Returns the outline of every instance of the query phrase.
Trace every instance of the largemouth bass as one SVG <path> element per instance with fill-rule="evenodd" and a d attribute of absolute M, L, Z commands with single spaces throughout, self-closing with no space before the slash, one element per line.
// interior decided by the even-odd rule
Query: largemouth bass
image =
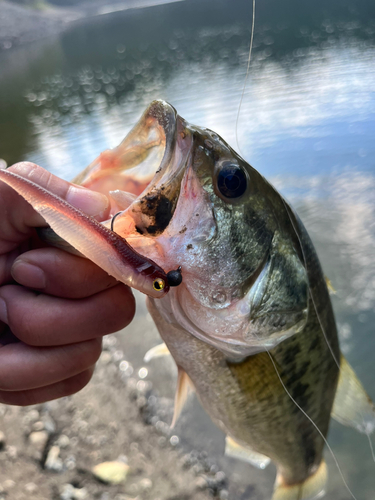
<path fill-rule="evenodd" d="M 154 101 L 118 148 L 105 152 L 76 178 L 75 182 L 110 195 L 114 218 L 103 225 L 127 240 L 131 247 L 164 269 L 175 269 L 183 277 L 182 283 L 163 294 L 149 293 L 148 306 L 166 347 L 156 348 L 147 358 L 170 351 L 178 367 L 175 419 L 181 411 L 189 384 L 193 387 L 206 411 L 227 436 L 227 453 L 263 468 L 272 460 L 278 469 L 272 500 L 305 500 L 324 495 L 327 473 L 323 457 L 323 450 L 331 416 L 366 433 L 374 431 L 374 407 L 351 368 L 341 355 L 334 316 L 325 279 L 312 243 L 301 221 L 281 195 L 222 139 L 211 130 L 191 125 L 179 116 L 173 107 L 162 101 Z M 39 210 L 56 232 L 83 254 L 92 242 L 81 240 L 79 248 L 75 242 L 85 223 L 84 217 L 74 224 L 67 215 L 67 225 L 59 208 L 51 213 L 42 210 L 43 202 L 36 201 L 25 192 L 25 181 L 0 170 L 0 180 L 9 183 Z M 113 241 L 100 238 L 95 256 L 97 264 L 108 270 L 108 257 Z M 116 257 L 112 257 L 111 266 L 116 266 Z"/>

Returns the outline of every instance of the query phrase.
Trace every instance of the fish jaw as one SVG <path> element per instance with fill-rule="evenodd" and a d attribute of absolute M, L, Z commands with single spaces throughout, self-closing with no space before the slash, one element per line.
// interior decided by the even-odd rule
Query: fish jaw
<path fill-rule="evenodd" d="M 138 197 L 150 184 L 158 170 L 163 171 L 163 175 L 171 162 L 175 149 L 178 116 L 176 110 L 169 104 L 164 101 L 156 100 L 149 105 L 140 119 L 117 148 L 104 151 L 85 169 L 72 180 L 75 183 L 107 195 L 111 191 L 120 190 Z M 112 213 L 117 209 L 114 202 Z"/>

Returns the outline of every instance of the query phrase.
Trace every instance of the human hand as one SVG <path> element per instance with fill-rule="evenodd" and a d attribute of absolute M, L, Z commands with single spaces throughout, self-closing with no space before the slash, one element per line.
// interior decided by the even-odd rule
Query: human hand
<path fill-rule="evenodd" d="M 129 288 L 118 282 L 90 261 L 70 254 L 58 249 L 43 246 L 37 237 L 34 228 L 45 225 L 44 221 L 21 196 L 4 183 L 0 182 L 0 402 L 15 405 L 30 405 L 73 394 L 85 386 L 91 378 L 95 364 L 101 352 L 101 338 L 126 326 L 132 320 L 135 310 L 134 298 Z M 55 176 L 34 164 L 24 162 L 13 166 L 10 170 L 46 188 L 85 212 L 102 220 L 108 217 L 108 201 L 105 196 L 74 185 Z"/>

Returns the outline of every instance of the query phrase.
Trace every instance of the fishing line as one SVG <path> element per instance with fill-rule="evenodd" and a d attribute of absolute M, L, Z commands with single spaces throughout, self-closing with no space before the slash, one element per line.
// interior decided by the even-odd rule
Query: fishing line
<path fill-rule="evenodd" d="M 275 370 L 277 376 L 285 392 L 290 399 L 295 405 L 310 422 L 314 427 L 317 431 L 323 440 L 329 451 L 332 457 L 345 487 L 350 495 L 354 500 L 358 500 L 356 496 L 352 492 L 346 481 L 341 468 L 337 459 L 331 447 L 322 432 L 312 419 L 303 409 L 292 396 L 286 387 L 280 375 L 275 362 L 269 350 L 265 346 L 265 350 L 267 353 Z M 258 336 L 254 333 L 255 337 L 260 340 Z"/>
<path fill-rule="evenodd" d="M 328 348 L 337 367 L 341 376 L 342 373 L 342 369 L 340 364 L 336 357 L 332 347 L 329 341 L 324 327 L 320 318 L 316 304 L 309 284 L 309 289 L 310 295 L 315 311 L 322 333 Z M 301 239 L 298 232 L 296 228 L 293 220 L 289 213 L 287 205 L 283 197 L 281 195 L 281 199 L 283 203 L 294 231 L 296 235 L 299 242 L 305 266 L 307 270 L 307 263 L 306 258 Z M 373 461 L 375 462 L 375 455 L 373 445 L 371 440 L 370 433 L 367 428 L 363 412 L 362 411 L 360 406 L 358 409 L 361 415 L 363 423 L 363 428 L 368 440 Z"/>
<path fill-rule="evenodd" d="M 241 96 L 239 105 L 236 119 L 235 132 L 236 137 L 237 149 L 243 157 L 239 144 L 238 137 L 238 126 L 240 113 L 246 87 L 249 74 L 251 59 L 253 44 L 254 33 L 255 19 L 255 0 L 253 0 L 252 17 L 251 33 L 250 40 L 249 54 L 247 64 L 247 69 L 245 79 Z"/>

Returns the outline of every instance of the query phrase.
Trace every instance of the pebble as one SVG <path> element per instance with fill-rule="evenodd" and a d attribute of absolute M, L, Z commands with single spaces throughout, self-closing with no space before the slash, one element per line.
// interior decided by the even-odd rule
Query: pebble
<path fill-rule="evenodd" d="M 206 480 L 202 475 L 195 480 L 195 485 L 196 489 L 203 490 L 208 488 L 208 484 Z"/>
<path fill-rule="evenodd" d="M 27 416 L 30 421 L 37 421 L 40 417 L 39 411 L 35 409 L 30 409 L 32 410 L 28 411 Z"/>
<path fill-rule="evenodd" d="M 6 453 L 9 458 L 15 460 L 18 456 L 18 451 L 16 447 L 14 446 L 8 446 L 6 449 Z"/>
<path fill-rule="evenodd" d="M 108 462 L 104 462 L 95 466 L 92 470 L 95 477 L 101 481 L 110 484 L 120 484 L 126 481 L 127 476 L 129 471 L 129 466 L 123 462 L 115 461 Z"/>
<path fill-rule="evenodd" d="M 44 465 L 47 470 L 49 470 L 57 472 L 61 472 L 63 468 L 63 463 L 61 459 L 59 456 L 60 452 L 60 448 L 57 446 L 52 446 L 49 451 Z"/>
<path fill-rule="evenodd" d="M 84 500 L 84 499 L 88 498 L 88 492 L 86 488 L 76 488 L 71 484 L 67 484 L 63 485 L 60 491 L 60 499 L 63 500 Z"/>
<path fill-rule="evenodd" d="M 69 437 L 63 434 L 62 435 L 61 434 L 57 440 L 57 445 L 61 448 L 63 449 L 68 447 L 70 443 L 70 441 Z"/>
<path fill-rule="evenodd" d="M 33 423 L 32 427 L 33 431 L 40 431 L 44 430 L 44 424 L 43 422 L 39 420 L 39 421 Z"/>
<path fill-rule="evenodd" d="M 30 482 L 26 484 L 24 488 L 26 492 L 32 494 L 37 492 L 38 488 L 38 487 L 35 483 L 31 482 Z"/>
<path fill-rule="evenodd" d="M 229 492 L 226 490 L 221 490 L 219 494 L 219 499 L 222 500 L 228 500 L 229 498 Z"/>
<path fill-rule="evenodd" d="M 3 482 L 3 486 L 5 491 L 8 491 L 13 488 L 16 484 L 16 482 L 10 479 L 8 479 Z"/>
<path fill-rule="evenodd" d="M 140 490 L 145 492 L 151 490 L 153 485 L 152 481 L 148 478 L 144 478 L 138 483 L 139 487 Z"/>
<path fill-rule="evenodd" d="M 29 441 L 37 451 L 44 451 L 46 445 L 48 441 L 49 436 L 47 431 L 43 430 L 44 431 L 37 431 L 30 433 L 29 437 Z"/>

